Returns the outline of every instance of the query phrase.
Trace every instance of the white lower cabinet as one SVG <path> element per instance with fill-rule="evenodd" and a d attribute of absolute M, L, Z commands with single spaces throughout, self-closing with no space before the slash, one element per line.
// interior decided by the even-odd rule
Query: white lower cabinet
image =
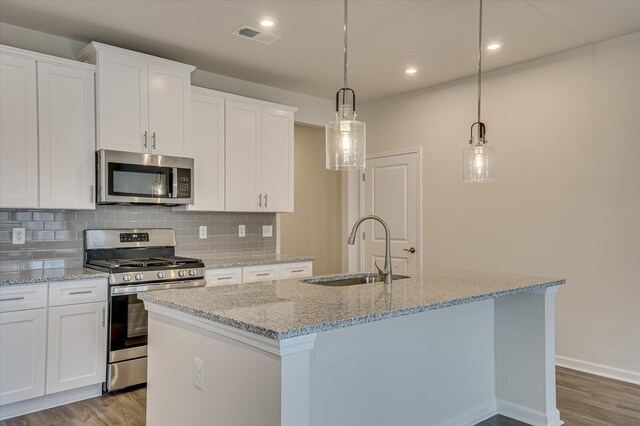
<path fill-rule="evenodd" d="M 43 396 L 45 391 L 46 338 L 47 313 L 47 308 L 0 313 L 0 406 L 32 398 Z"/>
<path fill-rule="evenodd" d="M 48 356 L 47 361 L 47 384 L 46 389 L 48 394 L 103 382 L 105 378 L 106 367 L 106 302 L 98 302 L 54 307 L 49 308 Z"/>
<path fill-rule="evenodd" d="M 270 264 L 230 268 L 210 269 L 206 270 L 205 276 L 207 287 L 221 285 L 247 283 L 269 281 L 279 279 L 284 279 L 303 278 L 312 276 L 313 272 L 313 261 L 301 262 L 275 264 Z"/>

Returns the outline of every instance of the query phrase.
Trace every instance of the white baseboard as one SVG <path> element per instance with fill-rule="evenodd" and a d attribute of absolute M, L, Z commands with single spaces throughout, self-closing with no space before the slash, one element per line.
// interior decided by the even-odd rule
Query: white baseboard
<path fill-rule="evenodd" d="M 95 397 L 102 395 L 102 383 L 79 388 L 61 392 L 27 400 L 0 406 L 0 420 L 3 420 L 47 409 Z"/>
<path fill-rule="evenodd" d="M 457 414 L 456 416 L 447 420 L 439 425 L 437 426 L 473 426 L 497 414 L 495 399 L 491 399 L 481 403 L 475 407 L 465 412 Z"/>
<path fill-rule="evenodd" d="M 592 374 L 626 382 L 640 385 L 640 373 L 616 368 L 608 366 L 556 355 L 556 365 L 559 366 Z"/>
<path fill-rule="evenodd" d="M 497 401 L 497 412 L 502 415 L 528 424 L 534 426 L 559 426 L 565 424 L 560 419 L 560 414 L 557 409 L 549 415 L 543 412 L 538 411 L 513 403 L 498 399 Z"/>

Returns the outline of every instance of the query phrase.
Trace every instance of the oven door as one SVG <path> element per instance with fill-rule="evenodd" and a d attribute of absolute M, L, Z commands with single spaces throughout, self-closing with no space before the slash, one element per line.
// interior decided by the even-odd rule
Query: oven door
<path fill-rule="evenodd" d="M 109 363 L 114 363 L 143 357 L 147 356 L 147 338 L 148 316 L 142 301 L 137 298 L 138 293 L 147 291 L 183 288 L 194 288 L 206 286 L 206 280 L 192 280 L 167 283 L 153 283 L 137 285 L 115 286 L 110 287 L 110 318 L 109 355 Z"/>
<path fill-rule="evenodd" d="M 193 203 L 192 179 L 193 165 L 193 159 L 156 155 L 105 150 L 97 151 L 98 174 L 98 203 L 132 203 L 155 204 L 184 204 Z"/>

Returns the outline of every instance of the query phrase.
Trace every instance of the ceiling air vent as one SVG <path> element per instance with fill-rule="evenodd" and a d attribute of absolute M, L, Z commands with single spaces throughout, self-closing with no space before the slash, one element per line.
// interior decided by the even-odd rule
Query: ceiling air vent
<path fill-rule="evenodd" d="M 244 26 L 234 31 L 232 34 L 240 37 L 245 38 L 259 42 L 265 44 L 269 44 L 281 38 L 281 36 L 279 35 L 263 31 L 252 27 Z"/>

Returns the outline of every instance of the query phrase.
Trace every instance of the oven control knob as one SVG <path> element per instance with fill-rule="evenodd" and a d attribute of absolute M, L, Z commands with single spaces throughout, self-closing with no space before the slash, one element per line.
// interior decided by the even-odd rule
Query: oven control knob
<path fill-rule="evenodd" d="M 131 280 L 131 276 L 130 274 L 126 274 L 122 277 L 123 279 L 123 281 L 128 282 Z"/>
<path fill-rule="evenodd" d="M 143 277 L 142 274 L 139 273 L 135 275 L 135 279 L 138 280 L 142 280 Z"/>
<path fill-rule="evenodd" d="M 161 279 L 165 278 L 165 272 L 158 272 L 157 277 Z"/>
<path fill-rule="evenodd" d="M 185 272 L 184 270 L 180 270 L 178 273 L 179 278 L 180 277 L 184 277 L 185 276 Z"/>
<path fill-rule="evenodd" d="M 191 276 L 195 276 L 196 274 L 196 270 L 192 269 L 190 270 L 189 271 L 189 275 Z"/>

